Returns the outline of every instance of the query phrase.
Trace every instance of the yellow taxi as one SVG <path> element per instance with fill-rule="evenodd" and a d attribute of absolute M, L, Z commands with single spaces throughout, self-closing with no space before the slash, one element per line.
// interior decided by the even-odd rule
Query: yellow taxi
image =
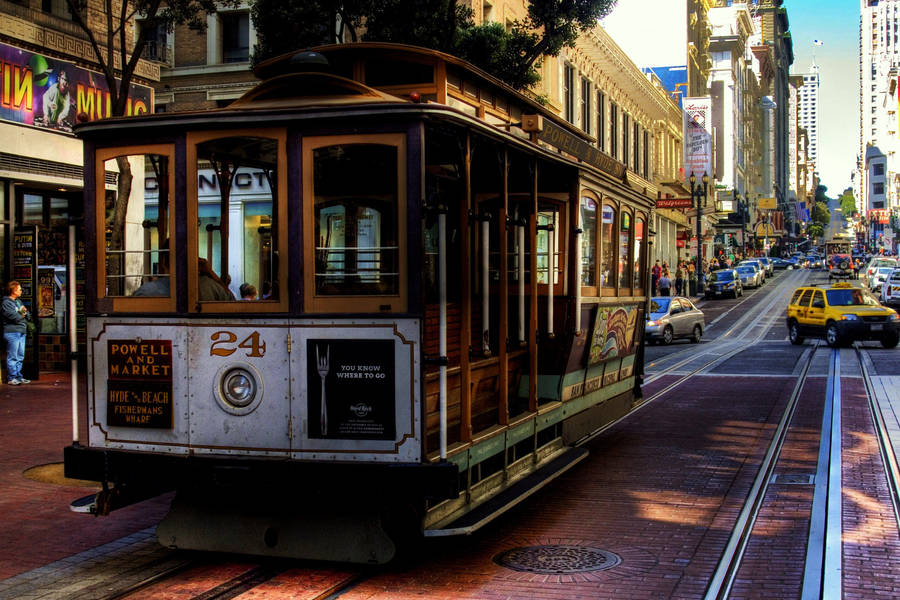
<path fill-rule="evenodd" d="M 848 282 L 840 282 L 827 286 L 806 286 L 796 289 L 787 308 L 787 325 L 791 344 L 802 344 L 806 336 L 821 337 L 832 347 L 847 345 L 857 340 L 878 340 L 886 348 L 894 348 L 900 340 L 900 317 L 894 310 L 881 305 L 867 290 L 853 286 Z"/>

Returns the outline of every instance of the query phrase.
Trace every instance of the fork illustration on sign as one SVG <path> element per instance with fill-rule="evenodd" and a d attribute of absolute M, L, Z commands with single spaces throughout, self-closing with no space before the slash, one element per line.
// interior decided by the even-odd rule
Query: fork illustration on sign
<path fill-rule="evenodd" d="M 321 436 L 327 436 L 327 416 L 326 393 L 326 380 L 329 370 L 329 365 L 330 347 L 326 345 L 324 356 L 320 356 L 319 346 L 316 344 L 316 352 L 317 370 L 321 380 L 320 415 Z"/>

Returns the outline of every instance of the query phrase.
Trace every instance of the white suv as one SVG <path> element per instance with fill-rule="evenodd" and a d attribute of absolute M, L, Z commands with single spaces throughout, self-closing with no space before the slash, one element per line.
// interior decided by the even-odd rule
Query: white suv
<path fill-rule="evenodd" d="M 889 274 L 881 288 L 880 300 L 883 305 L 900 305 L 900 268 L 895 268 Z"/>

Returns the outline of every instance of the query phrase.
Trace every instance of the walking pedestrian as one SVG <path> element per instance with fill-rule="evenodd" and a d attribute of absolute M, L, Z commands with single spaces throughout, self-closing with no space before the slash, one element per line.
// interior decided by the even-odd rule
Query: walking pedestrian
<path fill-rule="evenodd" d="M 658 281 L 661 275 L 661 269 L 660 265 L 659 260 L 656 260 L 654 265 L 651 269 L 651 273 L 652 277 L 651 280 L 652 294 L 653 296 L 657 295 Z"/>
<path fill-rule="evenodd" d="M 670 296 L 671 281 L 670 276 L 668 269 L 664 269 L 660 278 L 658 282 L 659 292 L 659 296 Z"/>
<path fill-rule="evenodd" d="M 683 296 L 684 280 L 684 267 L 683 263 L 679 263 L 675 273 L 675 287 L 676 295 Z"/>
<path fill-rule="evenodd" d="M 6 341 L 8 374 L 7 381 L 8 385 L 17 385 L 30 383 L 30 380 L 23 377 L 21 371 L 24 359 L 25 351 L 27 324 L 30 317 L 26 307 L 21 303 L 22 288 L 18 281 L 13 280 L 6 285 L 6 295 L 0 304 L 0 315 L 2 315 L 3 329 L 3 334 Z"/>

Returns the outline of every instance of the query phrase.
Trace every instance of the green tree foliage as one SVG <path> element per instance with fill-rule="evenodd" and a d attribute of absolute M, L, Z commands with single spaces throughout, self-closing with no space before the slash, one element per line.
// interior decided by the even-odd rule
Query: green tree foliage
<path fill-rule="evenodd" d="M 808 237 L 812 239 L 824 236 L 824 227 L 820 224 L 816 223 L 812 223 L 807 226 L 807 233 Z"/>
<path fill-rule="evenodd" d="M 813 222 L 823 226 L 829 224 L 831 219 L 831 214 L 825 202 L 816 202 L 811 213 L 811 218 Z"/>
<path fill-rule="evenodd" d="M 827 186 L 819 184 L 815 191 L 815 202 L 827 202 L 828 198 L 826 194 L 827 190 Z"/>
<path fill-rule="evenodd" d="M 522 21 L 516 21 L 507 29 L 504 24 L 490 23 L 475 27 L 471 10 L 457 0 L 418 0 L 414 2 L 403 0 L 254 0 L 252 11 L 259 42 L 255 49 L 255 60 L 261 60 L 321 43 L 329 43 L 348 38 L 352 41 L 383 41 L 416 45 L 441 50 L 465 59 L 518 89 L 526 88 L 541 80 L 536 69 L 544 55 L 556 56 L 565 47 L 573 47 L 579 34 L 596 26 L 597 21 L 612 10 L 617 0 L 529 0 L 527 17 Z"/>
<path fill-rule="evenodd" d="M 858 214 L 855 199 L 853 195 L 852 190 L 848 189 L 839 198 L 841 209 L 845 216 L 849 217 Z"/>

